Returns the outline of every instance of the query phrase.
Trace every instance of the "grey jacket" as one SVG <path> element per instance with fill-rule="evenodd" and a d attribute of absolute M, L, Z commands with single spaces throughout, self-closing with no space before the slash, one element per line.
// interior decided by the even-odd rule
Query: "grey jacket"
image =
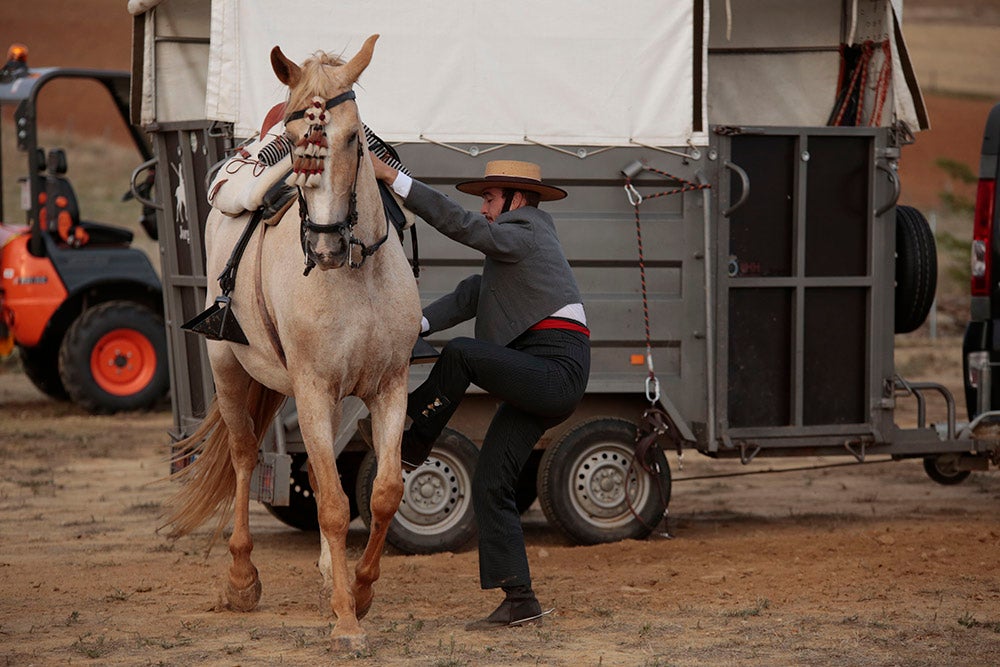
<path fill-rule="evenodd" d="M 468 211 L 446 196 L 414 179 L 405 205 L 449 238 L 480 251 L 486 256 L 481 275 L 472 275 L 460 282 L 453 292 L 438 299 L 423 309 L 430 326 L 429 333 L 446 329 L 475 316 L 475 337 L 505 346 L 534 324 L 566 305 L 582 301 L 575 278 L 562 250 L 551 216 L 535 207 L 523 207 L 500 215 L 492 224 L 479 213 Z"/>

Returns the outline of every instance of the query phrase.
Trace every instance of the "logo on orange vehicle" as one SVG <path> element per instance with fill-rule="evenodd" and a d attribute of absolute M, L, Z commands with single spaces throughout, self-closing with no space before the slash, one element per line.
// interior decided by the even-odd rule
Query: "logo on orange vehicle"
<path fill-rule="evenodd" d="M 14 279 L 14 284 L 19 285 L 26 285 L 45 284 L 49 281 L 47 276 L 42 275 L 40 276 L 28 276 L 18 277 Z"/>

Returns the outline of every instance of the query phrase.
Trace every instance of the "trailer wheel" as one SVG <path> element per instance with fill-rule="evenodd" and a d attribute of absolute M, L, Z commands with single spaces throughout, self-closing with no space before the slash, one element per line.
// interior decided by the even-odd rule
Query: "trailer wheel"
<path fill-rule="evenodd" d="M 388 529 L 387 541 L 403 552 L 421 554 L 458 550 L 472 538 L 476 530 L 471 491 L 471 486 L 479 451 L 470 440 L 456 431 L 446 428 L 436 442 L 428 460 L 415 470 L 403 472 L 404 491 L 400 505 Z M 359 509 L 366 526 L 371 526 L 370 498 L 377 467 L 377 460 L 373 451 L 369 451 L 359 467 L 357 492 Z"/>
<path fill-rule="evenodd" d="M 108 413 L 149 408 L 162 399 L 169 387 L 166 334 L 162 318 L 152 310 L 138 303 L 127 301 L 110 301 L 86 310 L 69 328 L 59 351 L 59 365 L 62 382 L 73 401 L 91 413 Z"/>
<path fill-rule="evenodd" d="M 266 503 L 262 503 L 270 514 L 286 525 L 304 531 L 315 531 L 319 530 L 315 493 L 311 486 L 306 468 L 307 457 L 306 453 L 296 453 L 292 455 L 289 497 L 289 506 L 277 506 Z M 351 519 L 358 518 L 359 514 L 354 492 L 358 466 L 360 459 L 360 451 L 353 457 L 346 452 L 338 456 L 337 465 L 343 488 L 349 499 Z"/>
<path fill-rule="evenodd" d="M 969 477 L 971 471 L 958 469 L 957 464 L 958 456 L 953 454 L 944 454 L 946 455 L 925 457 L 923 461 L 924 470 L 931 479 L 940 484 L 945 485 L 955 485 L 961 483 Z"/>
<path fill-rule="evenodd" d="M 896 206 L 896 214 L 895 333 L 909 333 L 919 328 L 926 318 L 934 301 L 937 276 L 937 262 L 935 241 L 929 225 L 923 215 L 916 208 L 905 206 Z"/>
<path fill-rule="evenodd" d="M 655 449 L 655 460 L 660 472 L 655 476 L 646 473 L 637 463 L 633 466 L 636 425 L 622 419 L 598 418 L 583 423 L 571 430 L 557 443 L 547 449 L 542 457 L 538 477 L 538 496 L 543 510 L 549 521 L 576 543 L 591 544 L 647 537 L 661 520 L 668 504 L 671 490 L 670 471 L 662 451 Z"/>
<path fill-rule="evenodd" d="M 65 400 L 69 397 L 59 376 L 58 359 L 58 349 L 51 345 L 41 345 L 31 348 L 18 346 L 18 350 L 24 372 L 33 385 L 43 393 L 52 398 L 59 400 Z"/>

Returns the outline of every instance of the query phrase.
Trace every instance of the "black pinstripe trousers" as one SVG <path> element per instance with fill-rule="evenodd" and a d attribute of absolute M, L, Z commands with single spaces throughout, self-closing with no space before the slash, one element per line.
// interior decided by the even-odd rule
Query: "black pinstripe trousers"
<path fill-rule="evenodd" d="M 407 412 L 412 419 L 411 433 L 424 442 L 433 442 L 453 415 L 470 384 L 475 384 L 502 402 L 485 435 L 474 476 L 472 492 L 479 537 L 480 580 L 483 589 L 529 585 L 531 580 L 515 492 L 519 476 L 541 434 L 570 416 L 582 397 L 588 380 L 590 364 L 590 344 L 587 335 L 570 330 L 549 329 L 525 332 L 506 347 L 476 339 L 460 337 L 452 340 L 444 347 L 427 380 L 410 394 Z"/>

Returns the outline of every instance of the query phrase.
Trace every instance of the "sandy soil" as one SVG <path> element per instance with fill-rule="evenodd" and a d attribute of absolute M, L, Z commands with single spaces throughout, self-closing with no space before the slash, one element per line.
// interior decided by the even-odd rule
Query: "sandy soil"
<path fill-rule="evenodd" d="M 494 594 L 479 591 L 475 549 L 425 557 L 386 552 L 373 608 L 366 621 L 370 650 L 355 657 L 332 652 L 327 637 L 333 619 L 320 609 L 317 535 L 288 529 L 254 503 L 252 522 L 264 593 L 259 609 L 249 614 L 216 611 L 229 557 L 223 546 L 205 556 L 206 532 L 173 543 L 156 534 L 157 516 L 171 487 L 164 482 L 169 412 L 97 418 L 41 396 L 22 375 L 3 366 L 0 378 L 0 659 L 5 665 L 307 665 L 343 662 L 361 665 L 880 665 L 990 665 L 1000 656 L 999 475 L 979 472 L 959 486 L 943 487 L 928 480 L 918 461 L 706 479 L 689 478 L 782 468 L 847 463 L 843 458 L 752 462 L 750 466 L 688 454 L 682 471 L 671 453 L 675 483 L 670 518 L 649 541 L 575 548 L 551 530 L 537 508 L 524 517 L 538 596 L 557 611 L 539 626 L 488 633 L 466 633 L 464 621 L 487 614 L 498 601 Z M 5 40 L 29 43 L 33 64 L 128 68 L 130 20 L 120 0 L 73 3 L 41 0 L 27 13 L 19 2 L 0 4 L 0 31 Z M 934 166 L 940 156 L 975 166 L 989 102 L 927 95 L 934 128 L 903 153 L 904 203 L 934 208 L 942 191 L 972 192 Z M 931 344 L 917 339 L 899 351 L 901 369 L 960 388 L 955 340 Z M 61 128 L 107 134 L 104 112 L 87 114 L 74 102 Z M 360 526 L 349 536 L 352 557 L 359 555 L 366 535 Z M 914 1 L 907 13 L 924 6 L 945 3 Z"/>
<path fill-rule="evenodd" d="M 91 664 L 138 665 L 300 665 L 347 661 L 356 664 L 486 665 L 497 664 L 598 665 L 986 665 L 1000 656 L 1000 576 L 998 572 L 1000 475 L 976 472 L 962 485 L 947 487 L 929 481 L 918 462 L 898 462 L 706 479 L 689 478 L 769 469 L 849 463 L 843 459 L 797 459 L 741 464 L 688 454 L 683 471 L 669 455 L 676 482 L 669 520 L 649 540 L 587 547 L 574 547 L 549 528 L 537 508 L 524 517 L 537 593 L 557 611 L 539 626 L 477 634 L 463 630 L 464 622 L 490 612 L 498 598 L 479 590 L 475 549 L 419 557 L 387 550 L 373 608 L 364 624 L 370 637 L 367 653 L 346 656 L 331 650 L 327 637 L 333 619 L 320 608 L 317 535 L 290 530 L 253 503 L 254 557 L 265 592 L 258 610 L 244 614 L 217 610 L 229 556 L 223 545 L 206 554 L 207 531 L 173 543 L 156 534 L 157 516 L 171 486 L 163 481 L 169 412 L 97 418 L 41 396 L 21 374 L 7 367 L 0 376 L 0 450 L 4 462 L 0 485 L 0 659 L 7 665 Z M 932 343 L 918 339 L 899 350 L 900 364 L 957 387 L 954 340 Z M 359 556 L 366 534 L 360 526 L 349 537 L 352 558 Z"/>

